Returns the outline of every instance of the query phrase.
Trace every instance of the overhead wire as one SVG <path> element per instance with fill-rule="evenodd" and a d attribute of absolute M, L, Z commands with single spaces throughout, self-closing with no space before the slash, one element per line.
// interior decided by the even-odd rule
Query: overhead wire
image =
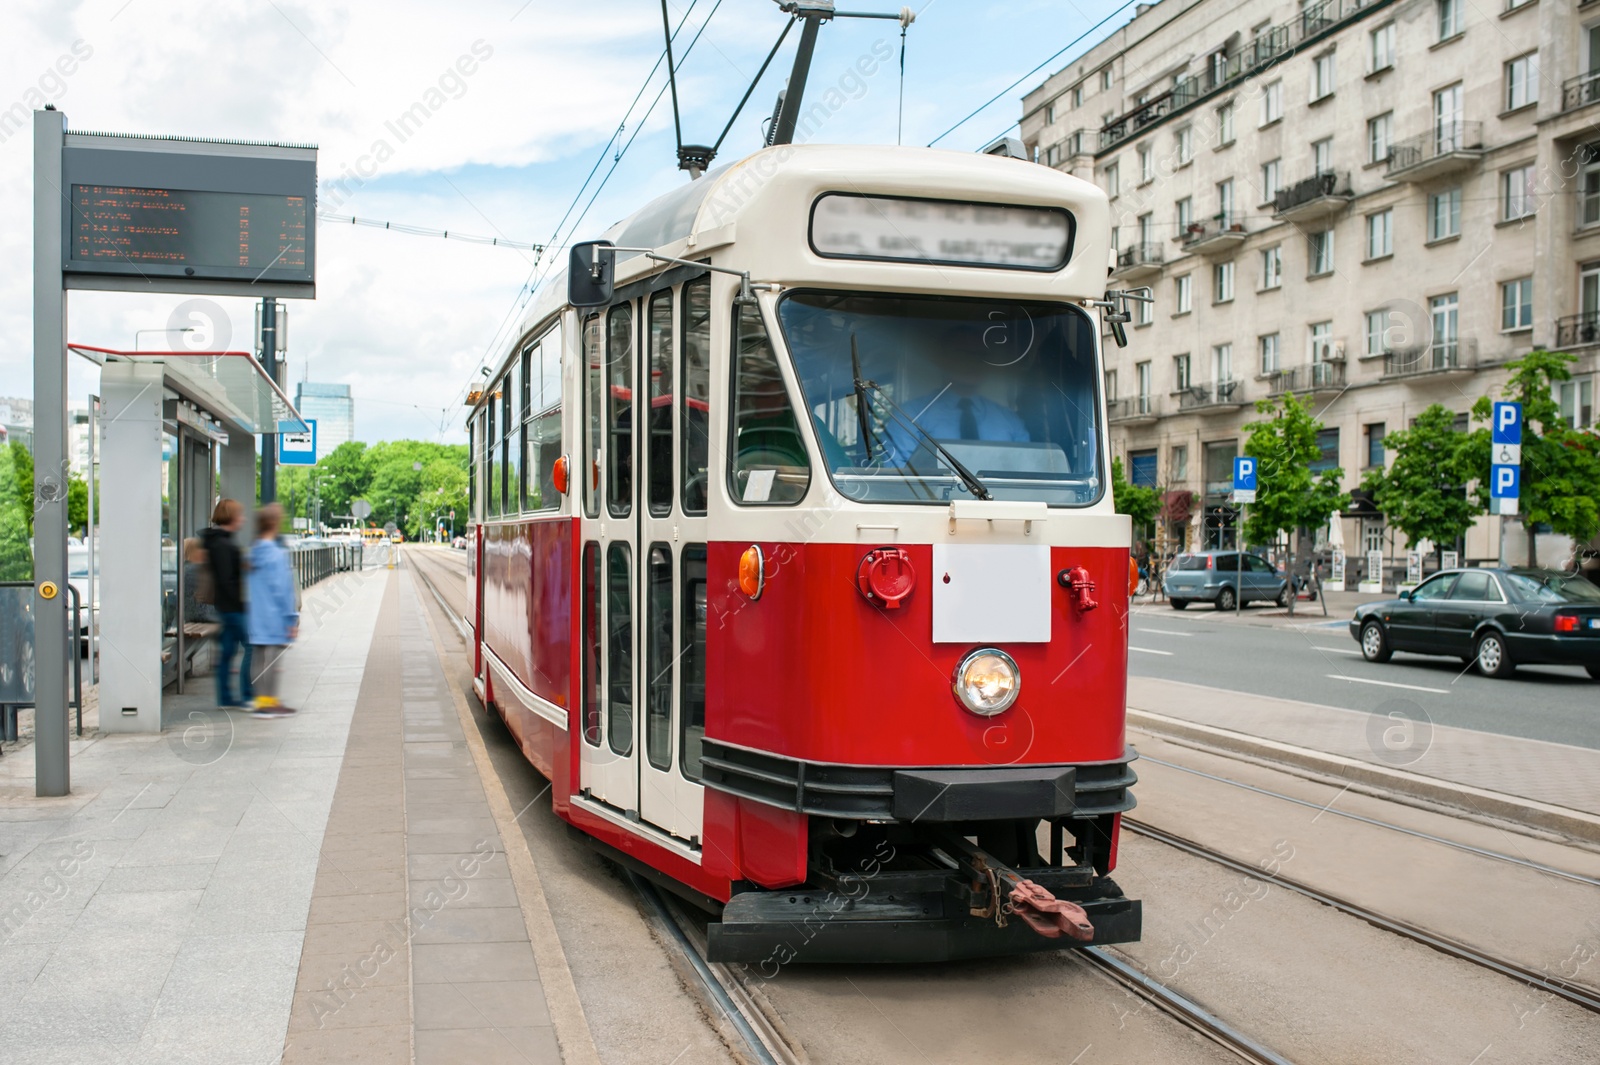
<path fill-rule="evenodd" d="M 480 244 L 538 252 L 543 250 L 543 245 L 512 240 L 502 237 L 489 237 L 462 233 L 455 231 L 426 228 L 397 222 L 382 221 L 318 212 L 317 220 L 363 227 L 375 228 L 412 235 L 429 236 Z"/>

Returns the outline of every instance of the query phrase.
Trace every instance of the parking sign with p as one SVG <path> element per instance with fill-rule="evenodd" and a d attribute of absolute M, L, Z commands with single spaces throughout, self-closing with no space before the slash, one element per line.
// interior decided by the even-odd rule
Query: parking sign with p
<path fill-rule="evenodd" d="M 1522 429 L 1522 405 L 1514 402 L 1497 402 L 1493 404 L 1491 419 L 1491 460 L 1490 483 L 1493 512 L 1502 515 L 1517 515 L 1520 492 L 1520 456 Z"/>
<path fill-rule="evenodd" d="M 1257 467 L 1255 458 L 1244 456 L 1236 456 L 1233 461 L 1233 503 L 1255 503 L 1257 487 Z"/>

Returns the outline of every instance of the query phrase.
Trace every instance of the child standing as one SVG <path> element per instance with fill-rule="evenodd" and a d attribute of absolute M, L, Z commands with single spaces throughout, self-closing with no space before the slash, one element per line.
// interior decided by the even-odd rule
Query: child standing
<path fill-rule="evenodd" d="M 253 662 L 254 714 L 263 717 L 286 717 L 296 712 L 282 704 L 278 697 L 280 658 L 297 635 L 298 613 L 295 607 L 295 588 L 287 552 L 277 541 L 283 513 L 278 505 L 271 504 L 259 509 L 256 518 L 257 538 L 249 554 L 250 573 L 249 582 L 248 623 Z"/>

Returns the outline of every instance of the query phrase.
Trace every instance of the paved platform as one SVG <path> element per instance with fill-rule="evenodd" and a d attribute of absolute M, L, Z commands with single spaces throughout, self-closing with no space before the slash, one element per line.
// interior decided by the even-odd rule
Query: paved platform
<path fill-rule="evenodd" d="M 1428 723 L 1419 706 L 1404 699 L 1393 700 L 1396 717 L 1146 677 L 1129 677 L 1129 708 L 1248 736 L 1291 745 L 1405 773 L 1528 800 L 1600 818 L 1600 750 Z"/>
<path fill-rule="evenodd" d="M 289 719 L 262 720 L 210 708 L 208 679 L 163 709 L 172 726 L 160 736 L 91 736 L 73 743 L 73 795 L 37 800 L 27 748 L 0 760 L 0 1063 L 257 1064 L 280 1062 L 562 1062 L 529 928 L 546 944 L 554 936 L 538 924 L 537 880 L 519 836 L 509 862 L 500 827 L 513 821 L 496 781 L 487 791 L 449 686 L 412 577 L 402 569 L 343 575 L 306 592 L 301 639 L 284 661 L 283 695 L 300 713 Z M 593 1058 L 582 1024 L 566 1026 L 570 1062 Z"/>

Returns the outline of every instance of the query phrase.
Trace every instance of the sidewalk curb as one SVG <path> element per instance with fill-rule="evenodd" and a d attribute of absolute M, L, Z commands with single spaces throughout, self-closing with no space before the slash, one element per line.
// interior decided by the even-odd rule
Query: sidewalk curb
<path fill-rule="evenodd" d="M 1600 816 L 1358 760 L 1128 707 L 1127 724 L 1153 733 L 1211 748 L 1316 771 L 1385 791 L 1462 809 L 1481 816 L 1496 818 L 1551 832 L 1589 844 L 1600 844 Z"/>

